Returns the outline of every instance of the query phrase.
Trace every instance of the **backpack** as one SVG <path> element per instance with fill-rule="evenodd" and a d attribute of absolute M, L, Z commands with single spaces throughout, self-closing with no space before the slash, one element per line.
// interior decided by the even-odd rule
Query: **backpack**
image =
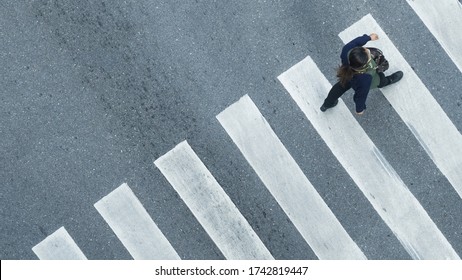
<path fill-rule="evenodd" d="M 380 49 L 371 47 L 367 47 L 370 51 L 372 58 L 376 63 L 377 67 L 377 72 L 382 72 L 386 71 L 389 67 L 389 64 L 385 57 L 384 57 L 383 53 Z"/>

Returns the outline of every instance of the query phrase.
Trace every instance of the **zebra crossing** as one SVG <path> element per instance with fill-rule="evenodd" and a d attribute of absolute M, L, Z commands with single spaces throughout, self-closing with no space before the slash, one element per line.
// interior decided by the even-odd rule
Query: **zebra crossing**
<path fill-rule="evenodd" d="M 94 205 L 97 210 L 127 249 L 134 259 L 180 259 L 175 250 L 151 218 L 141 203 L 127 184 L 123 184 L 103 198 Z"/>
<path fill-rule="evenodd" d="M 425 150 L 441 171 L 447 178 L 462 199 L 462 159 L 462 136 L 443 110 L 394 45 L 370 14 L 339 34 L 344 43 L 345 43 L 358 34 L 372 32 L 377 33 L 381 42 L 373 41 L 368 45 L 378 47 L 383 50 L 389 60 L 392 62 L 388 71 L 393 72 L 401 69 L 405 74 L 406 78 L 396 84 L 381 89 L 384 95 Z M 401 94 L 393 94 L 398 91 Z"/>
<path fill-rule="evenodd" d="M 220 122 L 263 182 L 319 258 L 326 259 L 366 259 L 365 255 L 350 237 L 312 185 L 263 117 L 256 106 L 248 96 L 244 96 L 243 98 L 228 108 L 217 116 Z"/>
<path fill-rule="evenodd" d="M 456 34 L 460 34 L 460 26 L 462 26 L 462 1 L 456 1 L 447 0 L 437 1 L 421 1 L 407 0 L 407 2 L 420 18 L 433 35 L 438 41 L 461 72 L 462 72 L 462 53 L 459 48 L 462 44 L 462 36 Z"/>
<path fill-rule="evenodd" d="M 40 259 L 45 260 L 86 260 L 86 257 L 64 227 L 62 227 L 50 235 L 41 242 L 32 248 L 34 252 Z"/>
<path fill-rule="evenodd" d="M 155 164 L 161 171 L 192 211 L 195 216 L 227 259 L 274 259 L 270 253 L 234 204 L 186 141 L 181 143 L 165 155 L 155 161 Z"/>
<path fill-rule="evenodd" d="M 331 86 L 311 57 L 307 57 L 277 77 L 280 82 L 376 211 L 413 259 L 461 259 L 458 254 L 390 164 L 368 136 L 341 99 L 336 108 L 325 113 L 319 112 L 319 107 Z M 241 98 L 216 116 L 221 125 L 274 198 L 319 259 L 367 259 L 364 254 L 329 208 L 306 176 L 248 95 Z M 195 152 L 188 142 L 184 141 L 153 162 L 191 211 L 226 259 L 274 259 L 271 253 Z M 406 77 L 399 83 L 381 90 L 384 95 L 439 169 L 462 199 L 462 136 L 454 125 L 370 13 L 338 35 L 344 42 L 364 33 L 378 33 L 380 40 L 369 45 L 380 47 L 393 63 L 390 71 L 402 69 Z M 180 259 L 180 257 L 128 185 L 125 183 L 93 205 L 134 259 Z M 31 249 L 39 259 L 88 259 L 63 226 Z M 460 69 L 460 63 L 451 51 L 453 42 L 443 42 L 442 46 Z M 427 18 L 418 11 L 419 4 L 410 3 L 424 22 Z M 436 38 L 445 35 L 429 27 Z"/>
<path fill-rule="evenodd" d="M 401 180 L 395 171 L 362 129 L 343 103 L 338 105 L 336 109 L 324 114 L 310 104 L 322 104 L 325 93 L 332 87 L 322 75 L 312 60 L 309 57 L 282 74 L 279 78 L 287 90 L 296 101 L 318 132 L 326 142 L 331 150 L 344 167 L 375 209 L 401 242 L 411 256 L 415 259 L 442 259 L 458 257 L 457 255 L 423 208 Z M 320 88 L 309 86 L 317 83 Z"/>

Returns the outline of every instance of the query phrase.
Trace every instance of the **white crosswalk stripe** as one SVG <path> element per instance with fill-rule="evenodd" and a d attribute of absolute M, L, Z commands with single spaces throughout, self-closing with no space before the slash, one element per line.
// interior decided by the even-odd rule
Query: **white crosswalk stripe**
<path fill-rule="evenodd" d="M 312 185 L 261 114 L 249 96 L 245 96 L 237 102 L 219 114 L 217 118 L 271 193 L 316 254 L 321 259 L 366 259 L 364 254 L 350 237 Z"/>
<path fill-rule="evenodd" d="M 184 141 L 166 154 L 155 161 L 155 164 L 161 171 L 186 204 L 220 250 L 227 259 L 273 259 L 271 254 L 264 245 L 234 204 L 186 141 Z"/>
<path fill-rule="evenodd" d="M 364 131 L 341 100 L 335 108 L 324 113 L 318 110 L 331 86 L 310 57 L 303 60 L 279 76 L 281 82 L 334 154 L 381 217 L 394 233 L 411 256 L 415 259 L 458 259 L 459 257 L 425 211 Z"/>
<path fill-rule="evenodd" d="M 404 78 L 398 83 L 381 89 L 384 95 L 412 132 L 425 150 L 441 171 L 447 178 L 462 199 L 462 136 L 443 110 L 394 45 L 385 33 L 370 14 L 348 28 L 339 35 L 345 43 L 356 37 L 365 33 L 369 34 L 373 32 L 377 33 L 380 39 L 377 41 L 372 41 L 367 44 L 370 46 L 375 46 L 383 50 L 390 63 L 389 73 L 399 70 L 404 71 Z"/>
<path fill-rule="evenodd" d="M 64 227 L 61 227 L 38 244 L 32 248 L 33 252 L 37 255 L 39 259 L 44 260 L 86 260 L 86 257 Z"/>
<path fill-rule="evenodd" d="M 461 49 L 462 43 L 462 33 L 460 29 L 462 25 L 462 5 L 460 1 L 454 0 L 424 1 L 407 0 L 407 2 L 413 9 L 433 35 L 438 41 L 461 72 L 462 72 L 462 53 Z"/>
<path fill-rule="evenodd" d="M 141 203 L 127 184 L 123 184 L 103 198 L 94 205 L 100 214 L 105 220 L 134 259 L 158 260 L 180 259 L 177 253 L 151 218 Z"/>

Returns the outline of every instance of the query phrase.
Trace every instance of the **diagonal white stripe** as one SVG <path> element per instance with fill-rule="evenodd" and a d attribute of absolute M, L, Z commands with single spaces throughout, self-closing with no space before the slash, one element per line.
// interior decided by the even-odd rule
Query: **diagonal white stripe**
<path fill-rule="evenodd" d="M 394 170 L 369 138 L 342 101 L 334 108 L 322 113 L 319 109 L 331 86 L 310 57 L 309 56 L 282 74 L 278 78 L 334 154 L 381 217 L 394 233 L 411 256 L 415 259 L 459 259 L 459 257 L 420 204 L 410 192 Z"/>
<path fill-rule="evenodd" d="M 462 43 L 462 34 L 461 30 L 462 24 L 462 4 L 457 0 L 441 0 L 435 1 L 411 0 L 407 0 L 407 3 L 411 6 L 443 48 L 462 73 L 462 53 L 461 49 Z"/>
<path fill-rule="evenodd" d="M 56 231 L 52 234 L 47 237 L 41 242 L 32 248 L 33 252 L 42 260 L 86 260 L 86 257 L 63 226 Z"/>
<path fill-rule="evenodd" d="M 105 220 L 134 259 L 155 260 L 175 260 L 180 258 L 172 246 L 151 218 L 141 203 L 126 183 L 122 185 L 93 205 Z"/>
<path fill-rule="evenodd" d="M 390 62 L 390 68 L 387 72 L 391 73 L 399 69 L 404 72 L 404 76 L 402 80 L 395 84 L 381 89 L 387 99 L 418 140 L 441 171 L 447 178 L 462 199 L 462 136 L 457 129 L 413 70 L 377 23 L 370 14 L 339 34 L 343 41 L 347 42 L 357 36 L 374 32 L 378 34 L 380 39 L 377 41 L 370 41 L 367 46 L 375 46 L 383 50 L 385 56 Z"/>
<path fill-rule="evenodd" d="M 180 196 L 227 259 L 274 259 L 267 249 L 234 204 L 186 141 L 184 141 L 166 154 L 155 161 L 155 164 L 160 170 Z"/>
<path fill-rule="evenodd" d="M 366 259 L 364 254 L 350 237 L 312 185 L 266 121 L 250 98 L 246 95 L 237 102 L 219 114 L 217 118 L 271 193 L 313 250 L 319 259 Z"/>

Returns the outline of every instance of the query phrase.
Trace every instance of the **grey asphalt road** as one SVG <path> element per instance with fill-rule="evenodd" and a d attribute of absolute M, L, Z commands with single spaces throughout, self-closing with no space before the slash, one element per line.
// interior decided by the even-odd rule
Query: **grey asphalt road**
<path fill-rule="evenodd" d="M 315 255 L 245 160 L 214 116 L 246 94 L 252 98 L 281 140 L 353 239 L 370 259 L 406 259 L 410 258 L 394 235 L 378 215 L 278 81 L 277 76 L 307 56 L 311 56 L 331 83 L 335 82 L 335 72 L 342 43 L 337 34 L 370 12 L 428 88 L 458 129 L 462 132 L 461 85 L 462 75 L 406 2 L 397 0 L 385 1 L 360 0 L 346 1 L 203 1 L 199 0 L 77 1 L 20 1 L 2 0 L 0 12 L 0 99 L 0 200 L 0 259 L 37 259 L 31 248 L 63 225 L 89 259 L 131 259 L 130 255 L 92 205 L 124 182 L 128 183 L 156 223 L 183 259 L 223 259 L 223 255 L 152 162 L 184 140 L 188 141 L 276 259 L 316 259 Z M 377 92 L 369 97 L 367 114 L 357 119 L 458 253 L 462 256 L 462 205 L 460 198 L 383 96 Z M 342 97 L 353 111 L 352 93 Z"/>

